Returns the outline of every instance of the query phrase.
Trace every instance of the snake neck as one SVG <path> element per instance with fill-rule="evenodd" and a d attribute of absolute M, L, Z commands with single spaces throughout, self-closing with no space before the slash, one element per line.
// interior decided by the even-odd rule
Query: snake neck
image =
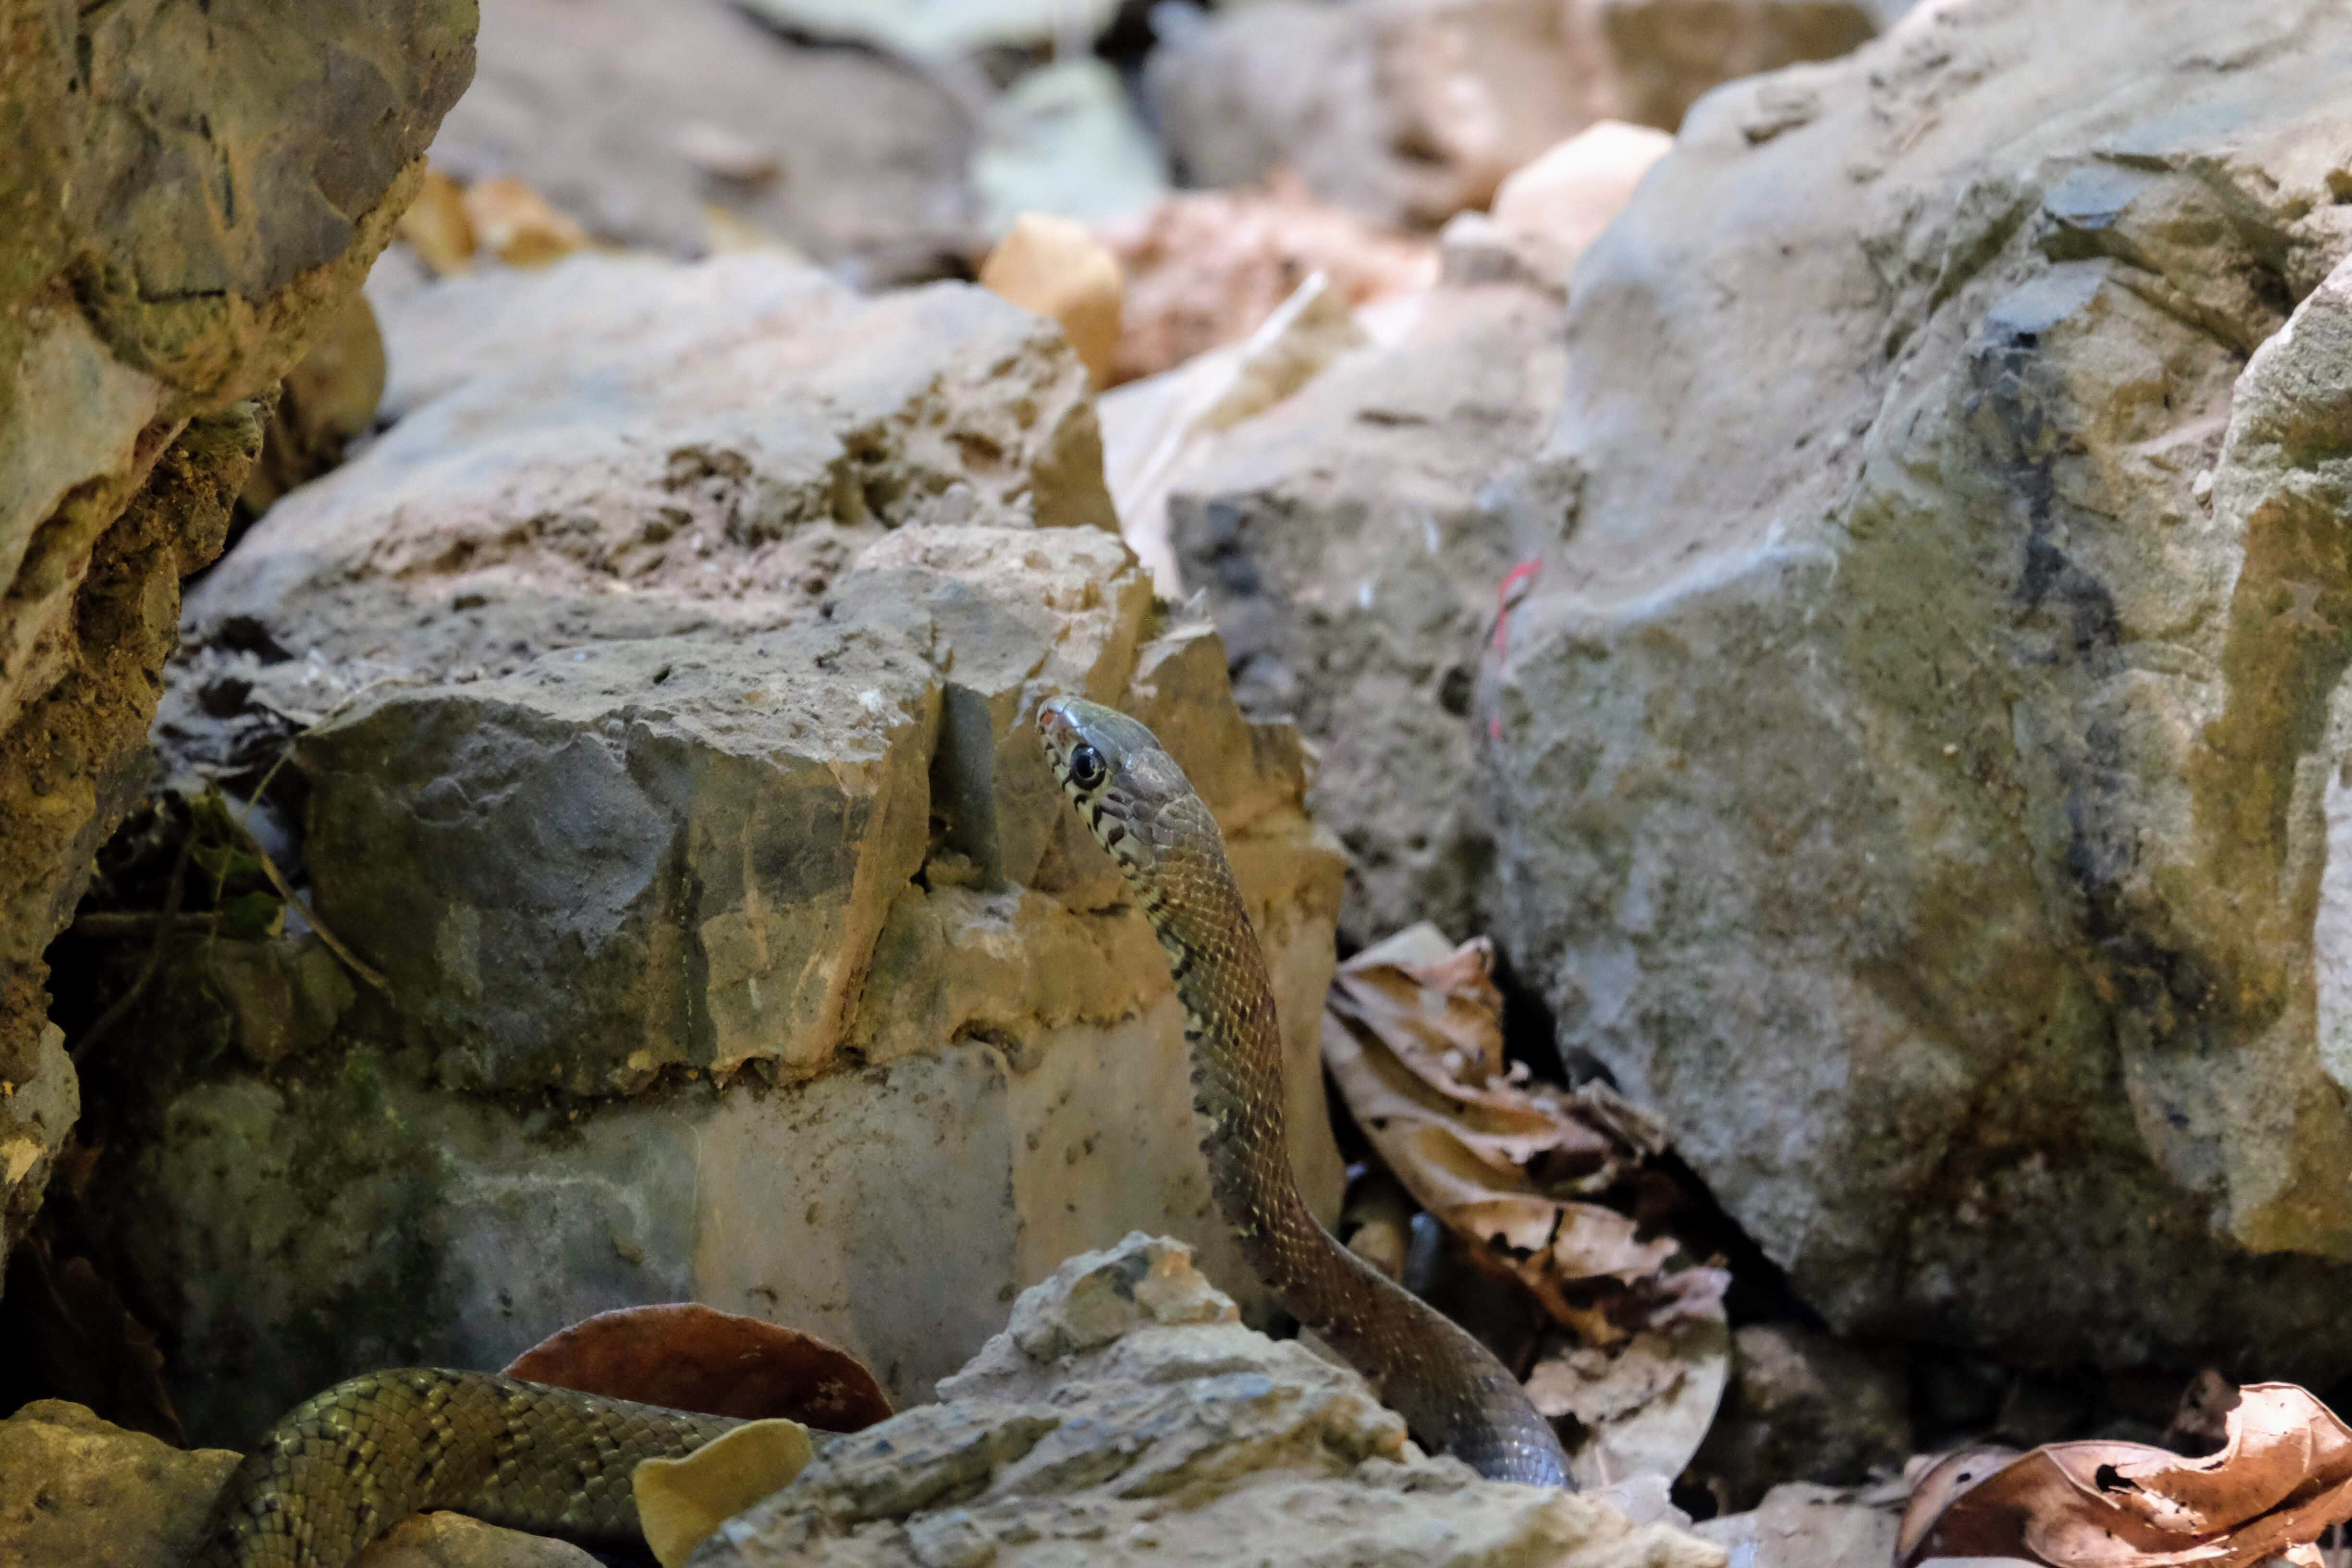
<path fill-rule="evenodd" d="M 1145 910 L 1170 963 L 1193 1062 L 1194 1105 L 1204 1121 L 1202 1144 L 1214 1197 L 1253 1269 L 1291 1315 L 1318 1328 L 1347 1317 L 1347 1292 L 1339 1287 L 1353 1260 L 1314 1216 L 1297 1185 L 1288 1158 L 1283 1043 L 1267 971 L 1242 893 L 1223 854 L 1192 852 L 1161 857 L 1160 881 L 1181 888 L 1182 896 L 1148 899 Z"/>

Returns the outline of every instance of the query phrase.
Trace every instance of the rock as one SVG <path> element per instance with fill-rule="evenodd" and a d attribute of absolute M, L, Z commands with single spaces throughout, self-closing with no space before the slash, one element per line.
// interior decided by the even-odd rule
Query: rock
<path fill-rule="evenodd" d="M 1509 175 L 1496 191 L 1492 210 L 1493 222 L 1507 231 L 1543 245 L 1556 269 L 1552 275 L 1564 282 L 1575 261 L 1625 205 L 1644 173 L 1672 147 L 1672 138 L 1652 128 L 1606 119 L 1559 144 Z"/>
<path fill-rule="evenodd" d="M 53 1025 L 43 1025 L 28 1068 L 20 1079 L 0 1080 L 0 1258 L 4 1258 L 31 1226 L 56 1160 L 62 1150 L 79 1113 L 79 1081 L 59 1030 Z"/>
<path fill-rule="evenodd" d="M 807 268 L 750 255 L 692 265 L 590 258 L 430 284 L 384 309 L 399 422 L 353 461 L 277 505 L 196 592 L 159 743 L 174 767 L 251 779 L 298 726 L 310 909 L 389 984 L 320 988 L 310 938 L 205 945 L 135 1030 L 147 1051 L 119 1091 L 153 1137 L 101 1164 L 88 1198 L 123 1277 L 180 1352 L 174 1397 L 192 1431 L 242 1436 L 352 1371 L 418 1362 L 488 1367 L 596 1310 L 688 1299 L 803 1328 L 861 1356 L 904 1403 L 978 1349 L 1015 1292 L 1070 1254 L 1143 1225 L 1194 1238 L 1211 1274 L 1264 1309 L 1210 1196 L 1191 1110 L 1188 1049 L 1164 955 L 1052 779 L 1031 726 L 1045 694 L 1091 692 L 1154 725 L 1221 818 L 1274 973 L 1291 1061 L 1293 1160 L 1317 1208 L 1335 1214 L 1341 1183 L 1316 1062 L 1342 867 L 1300 809 L 1304 764 L 1295 738 L 1237 714 L 1214 634 L 1163 609 L 1109 522 L 1085 374 L 1054 325 L 962 284 L 861 300 Z"/>
<path fill-rule="evenodd" d="M 1725 1549 L 1739 1568 L 1881 1568 L 1894 1561 L 1903 1503 L 1901 1493 L 1884 1495 L 1885 1488 L 1856 1493 L 1800 1482 L 1774 1488 L 1756 1510 L 1711 1519 L 1692 1527 L 1693 1533 Z"/>
<path fill-rule="evenodd" d="M 1089 222 L 1114 221 L 1148 208 L 1166 193 L 1167 176 L 1160 146 L 1140 121 L 1118 70 L 1105 61 L 1087 57 L 1038 68 L 1024 73 L 990 104 L 983 119 L 982 145 L 973 154 L 971 174 L 982 204 L 984 226 L 991 235 L 1003 235 L 1024 213 L 1041 212 Z"/>
<path fill-rule="evenodd" d="M 1137 1234 L 1110 1249 L 1073 1258 L 1015 1303 L 1011 1322 L 927 1405 L 839 1442 L 783 1491 L 728 1522 L 691 1560 L 699 1568 L 760 1568 L 766 1564 L 999 1563 L 1229 1563 L 1236 1556 L 1307 1564 L 1541 1563 L 1550 1568 L 1721 1568 L 1724 1554 L 1661 1522 L 1637 1526 L 1602 1499 L 1476 1479 L 1457 1461 L 1423 1458 L 1360 1378 L 1294 1342 L 1276 1342 L 1240 1326 L 1234 1305 L 1196 1273 L 1183 1247 Z"/>
<path fill-rule="evenodd" d="M 815 47 L 780 37 L 718 0 L 486 0 L 477 82 L 450 113 L 434 146 L 435 162 L 466 184 L 504 175 L 521 180 L 603 240 L 690 258 L 717 247 L 712 211 L 773 235 L 856 283 L 880 286 L 958 273 L 982 238 L 963 164 L 976 132 L 971 109 L 924 71 L 866 49 Z"/>
<path fill-rule="evenodd" d="M 0 1421 L 0 1563 L 26 1565 L 183 1564 L 194 1551 L 213 1499 L 238 1462 L 237 1453 L 212 1448 L 177 1450 L 155 1437 L 113 1426 L 79 1405 L 38 1399 Z"/>
<path fill-rule="evenodd" d="M 1544 450 L 1497 503 L 1541 572 L 1489 694 L 1500 842 L 1494 930 L 1555 1011 L 1562 1051 L 1588 1053 L 1672 1124 L 1677 1151 L 1839 1332 L 1971 1345 L 2021 1365 L 2216 1363 L 2321 1385 L 2352 1367 L 2352 1331 L 2332 1307 L 2352 1282 L 2352 1206 L 2332 975 L 2341 972 L 2342 635 L 2352 589 L 2312 529 L 2344 503 L 2334 462 L 2352 232 L 2341 56 L 2352 20 L 2291 8 L 2074 1 L 2028 11 L 1985 0 L 1924 8 L 1853 59 L 1720 89 L 1580 265 L 1568 314 L 1568 395 Z M 2090 56 L 2049 42 L 2112 30 L 2119 47 Z"/>
<path fill-rule="evenodd" d="M 1109 26 L 1118 9 L 1118 0 L 738 0 L 743 9 L 788 32 L 849 40 L 918 58 L 944 58 L 993 47 L 1027 47 L 1076 44 L 1076 54 Z"/>
<path fill-rule="evenodd" d="M 469 73 L 472 6 L 464 1 L 327 15 L 294 26 L 277 7 L 225 0 L 205 11 L 142 3 L 100 9 L 19 8 L 0 47 L 0 131 L 11 153 L 0 278 L 0 1079 L 36 1097 L 38 1144 L 53 1149 L 74 1103 L 73 1074 L 47 1026 L 43 951 L 71 913 L 96 849 L 140 792 L 156 674 L 172 642 L 179 579 L 213 558 L 257 447 L 265 394 L 352 296 L 419 176 L 424 142 Z M 0 1105 L 8 1156 L 0 1178 L 0 1248 L 14 1238 L 37 1202 L 47 1158 L 20 1161 L 26 1113 Z"/>
<path fill-rule="evenodd" d="M 1349 354 L 1286 401 L 1234 428 L 1170 482 L 1170 535 L 1187 585 L 1200 588 L 1224 637 L 1238 700 L 1256 719 L 1292 718 L 1319 753 L 1309 805 L 1350 851 L 1342 937 L 1362 946 L 1425 918 L 1456 939 L 1476 932 L 1493 851 L 1491 814 L 1468 713 L 1492 628 L 1496 591 L 1512 567 L 1508 529 L 1481 501 L 1489 477 L 1533 450 L 1558 401 L 1561 365 L 1555 300 L 1534 289 L 1501 287 L 1439 290 L 1403 343 Z"/>
<path fill-rule="evenodd" d="M 1322 272 L 1346 304 L 1360 306 L 1423 290 L 1434 279 L 1434 258 L 1425 239 L 1380 228 L 1310 196 L 1296 178 L 1284 174 L 1259 190 L 1174 194 L 1135 218 L 1102 229 L 1127 278 L 1126 308 L 1112 382 L 1124 382 L 1169 371 L 1209 350 L 1249 337 L 1312 273 Z"/>
<path fill-rule="evenodd" d="M 1696 92 L 1734 76 L 1848 51 L 1875 32 L 1875 14 L 1864 0 L 1381 0 L 1339 7 L 1301 0 L 1268 0 L 1219 16 L 1156 50 L 1147 68 L 1147 89 L 1186 183 L 1214 186 L 1249 185 L 1280 167 L 1293 168 L 1314 194 L 1381 224 L 1434 226 L 1461 210 L 1485 206 L 1504 177 L 1580 129 L 1612 117 L 1674 129 Z"/>
<path fill-rule="evenodd" d="M 0 1423 L 0 1563 L 69 1568 L 183 1564 L 195 1549 L 213 1500 L 238 1462 L 238 1453 L 216 1448 L 178 1450 L 152 1436 L 114 1426 L 79 1405 L 46 1399 L 28 1404 Z M 406 1521 L 361 1555 L 354 1568 L 593 1568 L 594 1557 L 563 1542 L 500 1529 L 454 1514 L 436 1513 Z"/>
<path fill-rule="evenodd" d="M 1118 343 L 1123 280 L 1117 258 L 1081 225 L 1070 219 L 1029 213 L 1017 221 L 981 268 L 980 284 L 1010 302 L 1056 321 L 1097 386 L 1107 384 Z"/>
<path fill-rule="evenodd" d="M 1752 1324 L 1734 1334 L 1734 1376 L 1721 1408 L 1692 1466 L 1727 1511 L 1755 1510 L 1781 1481 L 1853 1485 L 1881 1475 L 1897 1473 L 1913 1450 L 1907 1381 L 1900 1359 L 1873 1353 L 1791 1324 Z"/>

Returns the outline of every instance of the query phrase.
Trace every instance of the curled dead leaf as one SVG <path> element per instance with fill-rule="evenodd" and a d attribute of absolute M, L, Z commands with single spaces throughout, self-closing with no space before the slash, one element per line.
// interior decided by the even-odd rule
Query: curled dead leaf
<path fill-rule="evenodd" d="M 2352 1430 L 2304 1388 L 2270 1383 L 2243 1387 L 2226 1418 L 2226 1440 L 2219 1452 L 2196 1459 L 2138 1443 L 2092 1441 L 2043 1445 L 1978 1477 L 1969 1474 L 1970 1456 L 1956 1455 L 1927 1471 L 1916 1485 L 1898 1538 L 1896 1568 L 1957 1557 L 2012 1557 L 2054 1568 L 2250 1568 L 2279 1557 L 2314 1562 L 2320 1533 L 2352 1517 Z"/>
<path fill-rule="evenodd" d="M 783 1417 L 821 1430 L 851 1433 L 887 1418 L 894 1413 L 877 1379 L 857 1358 L 809 1334 L 694 1303 L 675 1303 L 614 1310 L 591 1317 L 542 1341 L 504 1369 L 510 1376 L 636 1402 L 748 1419 Z"/>

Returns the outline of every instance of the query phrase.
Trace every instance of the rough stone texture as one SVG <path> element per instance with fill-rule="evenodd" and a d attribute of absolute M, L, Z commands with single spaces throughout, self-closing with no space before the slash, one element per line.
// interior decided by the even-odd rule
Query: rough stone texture
<path fill-rule="evenodd" d="M 1533 450 L 1559 403 L 1562 372 L 1557 300 L 1536 288 L 1501 286 L 1438 289 L 1404 342 L 1346 355 L 1291 398 L 1231 431 L 1172 484 L 1169 506 L 1171 535 L 1187 586 L 1201 589 L 1225 640 L 1238 699 L 1255 718 L 1291 717 L 1320 753 L 1308 798 L 1317 818 L 1339 833 L 1351 861 L 1341 929 L 1350 943 L 1364 944 L 1425 919 L 1458 939 L 1474 933 L 1494 847 L 1469 710 L 1500 584 L 1511 565 L 1509 529 L 1481 503 L 1488 479 Z"/>
<path fill-rule="evenodd" d="M 1725 1549 L 1738 1568 L 1883 1568 L 1894 1560 L 1903 1506 L 1900 1486 L 1858 1493 L 1801 1482 L 1774 1488 L 1757 1510 L 1706 1521 L 1693 1527 L 1693 1533 Z"/>
<path fill-rule="evenodd" d="M 964 168 L 978 131 L 969 107 L 926 73 L 875 51 L 793 43 L 717 0 L 489 0 L 483 7 L 479 68 L 472 89 L 449 114 L 433 148 L 435 162 L 467 181 L 512 174 L 539 189 L 602 239 L 694 258 L 711 247 L 706 206 L 716 205 L 869 286 L 953 273 L 981 240 L 977 204 Z"/>
<path fill-rule="evenodd" d="M 1181 1246 L 1137 1234 L 1108 1250 L 1075 1258 L 1017 1301 L 1010 1322 L 964 1370 L 940 1383 L 940 1404 L 913 1410 L 840 1442 L 782 1492 L 730 1521 L 690 1559 L 699 1568 L 762 1568 L 766 1565 L 1181 1563 L 1275 1563 L 1377 1568 L 1433 1563 L 1580 1568 L 1722 1568 L 1724 1554 L 1661 1522 L 1637 1526 L 1602 1499 L 1476 1479 L 1457 1461 L 1423 1458 L 1360 1378 L 1295 1342 L 1275 1342 L 1240 1325 L 1233 1302 L 1206 1283 Z"/>
<path fill-rule="evenodd" d="M 1971 1342 L 2027 1362 L 2162 1360 L 2322 1383 L 2352 1367 L 2347 1059 L 2331 1026 L 2340 908 L 2348 581 L 2339 549 L 2352 298 L 2328 277 L 2352 236 L 2352 18 L 2336 7 L 1969 0 L 1923 8 L 1853 61 L 1786 72 L 1713 94 L 1580 267 L 1569 313 L 1569 394 L 1552 437 L 1506 506 L 1543 576 L 1512 622 L 1507 667 L 1491 695 L 1502 843 L 1496 929 L 1555 1006 L 1562 1046 L 1590 1051 L 1672 1123 L 1676 1145 L 1736 1217 L 1842 1331 Z"/>
<path fill-rule="evenodd" d="M 1849 51 L 1877 30 L 1874 8 L 1859 0 L 1373 0 L 1340 7 L 1305 0 L 1267 0 L 1231 13 L 1153 53 L 1146 82 L 1173 157 L 1192 184 L 1247 185 L 1287 166 L 1318 195 L 1381 223 L 1433 226 L 1458 211 L 1485 205 L 1503 178 L 1562 139 L 1603 118 L 1675 127 L 1699 91 L 1738 75 Z"/>
<path fill-rule="evenodd" d="M 134 794 L 157 670 L 170 646 L 179 580 L 219 550 L 227 501 L 243 482 L 264 410 L 250 403 L 299 357 L 311 332 L 352 295 L 412 186 L 425 141 L 470 72 L 470 0 L 333 13 L 291 27 L 277 7 L 236 0 L 198 9 L 151 1 L 92 9 L 57 4 L 13 5 L 0 25 L 0 142 L 10 150 L 0 188 L 0 1081 L 71 1072 L 61 1055 L 39 1052 L 46 1005 L 41 952 L 72 909 L 94 851 Z M 37 1200 L 44 1161 L 0 1182 L 0 1254 Z M 68 1082 L 45 1091 L 54 1105 L 71 1101 Z"/>
<path fill-rule="evenodd" d="M 314 938 L 205 945 L 175 970 L 139 1033 L 158 1072 L 121 1114 L 142 1131 L 91 1186 L 125 1279 L 178 1352 L 174 1399 L 194 1431 L 243 1439 L 302 1395 L 357 1369 L 416 1361 L 489 1366 L 589 1312 L 638 1301 L 696 1299 L 814 1331 L 866 1358 L 904 1403 L 977 1348 L 1016 1290 L 1072 1253 L 1143 1225 L 1198 1240 L 1213 1276 L 1261 1304 L 1210 1198 L 1190 1108 L 1188 1049 L 1163 954 L 1052 778 L 1031 727 L 1037 701 L 1059 690 L 1120 703 L 1156 727 L 1220 816 L 1273 967 L 1290 1052 L 1295 1163 L 1318 1208 L 1335 1211 L 1342 1174 L 1323 1108 L 1316 1036 L 1342 876 L 1337 847 L 1301 815 L 1304 763 L 1296 738 L 1238 715 L 1215 635 L 1166 613 L 1108 521 L 1084 372 L 1051 324 L 960 284 L 862 301 L 809 269 L 741 257 L 694 265 L 578 258 L 539 275 L 443 283 L 384 312 L 400 422 L 354 461 L 276 506 L 197 591 L 160 740 L 173 761 L 244 779 L 314 719 L 296 754 L 309 805 L 301 854 L 318 918 L 390 983 L 334 987 Z"/>
<path fill-rule="evenodd" d="M 154 1437 L 114 1426 L 77 1404 L 33 1401 L 0 1423 L 0 1568 L 175 1568 L 194 1552 L 213 1499 L 239 1460 L 237 1453 L 221 1449 L 176 1450 Z M 593 1568 L 594 1557 L 569 1544 L 510 1531 L 450 1514 L 432 1514 L 405 1522 L 361 1555 L 353 1568 Z"/>
<path fill-rule="evenodd" d="M 1733 1337 L 1734 1373 L 1717 1415 L 1690 1468 L 1728 1510 L 1754 1510 L 1778 1483 L 1792 1480 L 1851 1486 L 1877 1475 L 1896 1473 L 1914 1449 L 1907 1379 L 1901 1357 L 1878 1354 L 1792 1325 L 1758 1324 L 1740 1328 Z"/>
<path fill-rule="evenodd" d="M 53 1163 L 63 1147 L 79 1111 L 79 1082 L 65 1047 L 62 1032 L 53 1025 L 43 1025 L 25 1079 L 0 1080 L 0 1259 L 28 1229 L 37 1211 Z"/>

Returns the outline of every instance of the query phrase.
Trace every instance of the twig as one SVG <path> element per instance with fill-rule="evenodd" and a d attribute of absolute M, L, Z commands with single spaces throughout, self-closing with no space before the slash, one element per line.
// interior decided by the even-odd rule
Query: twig
<path fill-rule="evenodd" d="M 196 837 L 192 828 L 182 839 L 167 885 L 163 908 L 157 919 L 150 949 L 131 985 L 90 1025 L 69 1054 L 79 1068 L 92 1060 L 97 1047 L 137 1003 L 158 975 L 184 899 L 186 872 Z"/>

